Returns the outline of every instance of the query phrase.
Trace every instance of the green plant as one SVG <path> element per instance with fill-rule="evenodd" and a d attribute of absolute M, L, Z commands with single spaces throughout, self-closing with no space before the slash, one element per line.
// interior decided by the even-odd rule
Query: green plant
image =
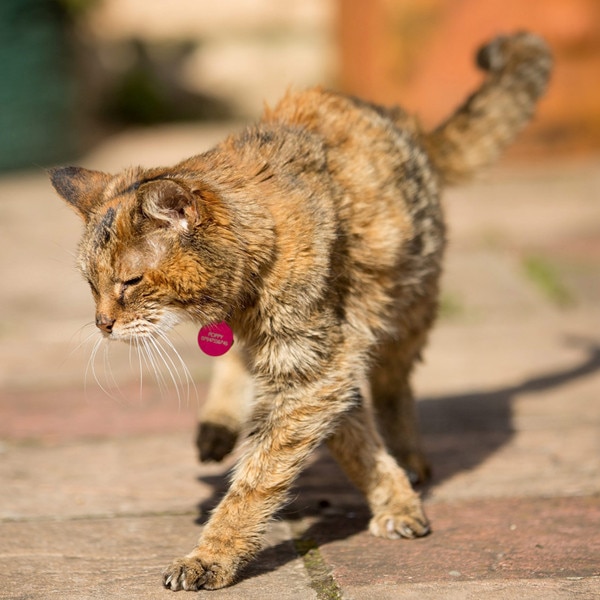
<path fill-rule="evenodd" d="M 562 308 L 570 306 L 574 303 L 573 295 L 561 279 L 558 269 L 548 260 L 539 256 L 528 256 L 523 259 L 523 267 L 526 275 L 531 282 L 554 304 Z"/>

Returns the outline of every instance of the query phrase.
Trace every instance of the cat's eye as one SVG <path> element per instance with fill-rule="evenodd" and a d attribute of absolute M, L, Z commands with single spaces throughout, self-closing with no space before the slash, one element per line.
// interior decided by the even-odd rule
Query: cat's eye
<path fill-rule="evenodd" d="M 99 296 L 99 292 L 95 285 L 92 281 L 88 279 L 88 283 L 92 292 L 93 296 Z"/>
<path fill-rule="evenodd" d="M 118 300 L 121 304 L 125 304 L 125 293 L 127 289 L 132 287 L 140 283 L 143 279 L 143 275 L 131 278 L 122 282 L 119 289 L 118 294 Z"/>
<path fill-rule="evenodd" d="M 124 288 L 134 286 L 141 282 L 143 278 L 143 276 L 138 276 L 125 281 L 123 283 Z"/>

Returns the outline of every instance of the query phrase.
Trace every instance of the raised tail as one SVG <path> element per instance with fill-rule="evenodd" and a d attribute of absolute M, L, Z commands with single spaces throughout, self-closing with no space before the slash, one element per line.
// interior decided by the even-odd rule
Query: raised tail
<path fill-rule="evenodd" d="M 478 51 L 477 65 L 488 73 L 484 82 L 453 115 L 425 137 L 424 141 L 434 165 L 445 182 L 452 183 L 468 179 L 477 169 L 493 162 L 533 115 L 536 101 L 545 91 L 552 67 L 552 57 L 549 47 L 543 39 L 530 33 L 518 33 L 513 35 L 497 37 Z"/>

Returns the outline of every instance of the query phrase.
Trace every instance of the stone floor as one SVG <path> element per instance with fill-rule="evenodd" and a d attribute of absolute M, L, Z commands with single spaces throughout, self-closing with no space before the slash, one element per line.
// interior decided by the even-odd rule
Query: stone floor
<path fill-rule="evenodd" d="M 499 168 L 467 187 L 449 190 L 446 204 L 451 238 L 444 281 L 442 314 L 416 379 L 425 444 L 434 468 L 433 482 L 422 491 L 433 526 L 433 535 L 412 542 L 374 539 L 366 531 L 368 516 L 362 497 L 349 485 L 325 451 L 321 451 L 297 483 L 291 503 L 270 526 L 265 549 L 233 588 L 199 595 L 236 599 L 431 599 L 594 598 L 600 596 L 600 203 L 600 159 L 569 164 Z M 72 257 L 79 233 L 78 218 L 56 199 L 42 171 L 0 177 L 0 465 L 0 599 L 157 599 L 171 596 L 160 584 L 161 571 L 172 558 L 192 548 L 207 513 L 224 490 L 230 465 L 199 465 L 193 445 L 195 412 L 204 399 L 210 364 L 198 355 L 193 328 L 183 327 L 173 338 L 196 383 L 190 388 L 176 378 L 177 386 L 155 381 L 130 361 L 127 349 L 115 347 L 89 364 L 92 307 L 87 288 L 74 270 Z M 181 126 L 127 133 L 111 139 L 84 159 L 84 165 L 110 171 L 131 163 L 166 164 L 209 145 L 225 133 L 221 127 Z"/>

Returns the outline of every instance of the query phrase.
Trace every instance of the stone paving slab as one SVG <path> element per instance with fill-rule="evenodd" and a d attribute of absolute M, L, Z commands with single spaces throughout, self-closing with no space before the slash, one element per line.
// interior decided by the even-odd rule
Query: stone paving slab
<path fill-rule="evenodd" d="M 9 446 L 1 462 L 0 480 L 9 484 L 0 496 L 0 581 L 0 598 L 158 598 L 167 597 L 157 583 L 160 572 L 172 557 L 189 550 L 202 529 L 198 522 L 225 489 L 225 466 L 197 466 L 184 437 L 174 434 L 43 447 Z M 520 589 L 511 580 L 533 581 L 532 589 L 543 589 L 546 581 L 553 591 L 549 598 L 565 598 L 580 589 L 583 599 L 600 574 L 600 496 L 478 498 L 469 500 L 440 501 L 426 495 L 426 509 L 434 525 L 433 534 L 425 539 L 390 541 L 372 538 L 367 532 L 368 512 L 360 495 L 350 485 L 324 452 L 299 479 L 292 503 L 268 531 L 272 547 L 260 555 L 240 584 L 219 593 L 228 598 L 309 598 L 316 597 L 293 543 L 295 539 L 313 540 L 345 598 L 392 598 L 394 593 L 412 594 L 415 585 L 434 594 L 459 589 L 485 589 L 502 599 L 501 591 Z M 14 582 L 25 582 L 17 595 L 13 589 Z M 484 588 L 473 587 L 473 582 L 484 583 Z M 80 585 L 88 585 L 91 591 L 80 590 Z M 461 581 L 467 588 L 455 588 Z"/>
<path fill-rule="evenodd" d="M 174 597 L 172 592 L 162 588 L 161 574 L 172 559 L 188 552 L 196 542 L 200 529 L 194 522 L 194 514 L 181 516 L 160 516 L 78 519 L 74 520 L 3 522 L 0 526 L 0 598 L 15 600 L 43 599 L 78 600 L 105 600 L 109 598 L 164 600 Z M 246 569 L 240 582 L 232 588 L 210 592 L 210 597 L 215 599 L 272 600 L 292 600 L 317 598 L 291 540 L 288 526 L 281 522 L 271 525 L 267 537 L 267 544 L 258 561 Z M 176 598 L 195 596 L 183 593 Z"/>
<path fill-rule="evenodd" d="M 209 480 L 222 474 L 224 467 L 208 466 L 198 469 L 190 436 L 178 435 L 151 436 L 118 438 L 53 445 L 41 444 L 5 444 L 0 460 L 0 479 L 3 483 L 0 499 L 0 516 L 5 519 L 16 520 L 77 519 L 89 517 L 168 513 L 172 514 L 193 512 L 198 504 L 212 495 L 213 485 L 198 479 L 199 475 Z"/>
<path fill-rule="evenodd" d="M 368 586 L 345 589 L 344 600 L 483 600 L 592 600 L 597 597 L 600 589 L 600 580 L 595 578 L 591 579 L 572 579 L 536 580 L 502 581 L 489 581 L 411 584 L 398 586 L 388 586 L 374 582 Z"/>
<path fill-rule="evenodd" d="M 332 565 L 333 576 L 343 590 L 364 587 L 375 581 L 382 585 L 394 586 L 411 583 L 466 581 L 600 577 L 600 538 L 593 535 L 600 523 L 600 503 L 597 497 L 489 499 L 468 502 L 426 503 L 426 508 L 433 525 L 433 535 L 417 540 L 390 541 L 374 538 L 365 531 L 366 519 L 360 517 L 356 524 L 342 518 L 329 518 L 306 534 L 314 537 L 327 564 Z"/>
<path fill-rule="evenodd" d="M 152 433 L 191 432 L 195 426 L 199 406 L 206 393 L 206 385 L 200 382 L 196 387 L 199 396 L 191 395 L 180 401 L 172 392 L 166 394 L 154 386 L 146 384 L 141 391 L 139 384 L 120 386 L 116 392 L 110 395 L 95 384 L 90 384 L 85 390 L 81 387 L 62 389 L 0 391 L 0 439 L 11 440 L 33 440 L 45 442 L 75 440 L 86 438 L 102 439 L 110 436 L 137 435 Z"/>

